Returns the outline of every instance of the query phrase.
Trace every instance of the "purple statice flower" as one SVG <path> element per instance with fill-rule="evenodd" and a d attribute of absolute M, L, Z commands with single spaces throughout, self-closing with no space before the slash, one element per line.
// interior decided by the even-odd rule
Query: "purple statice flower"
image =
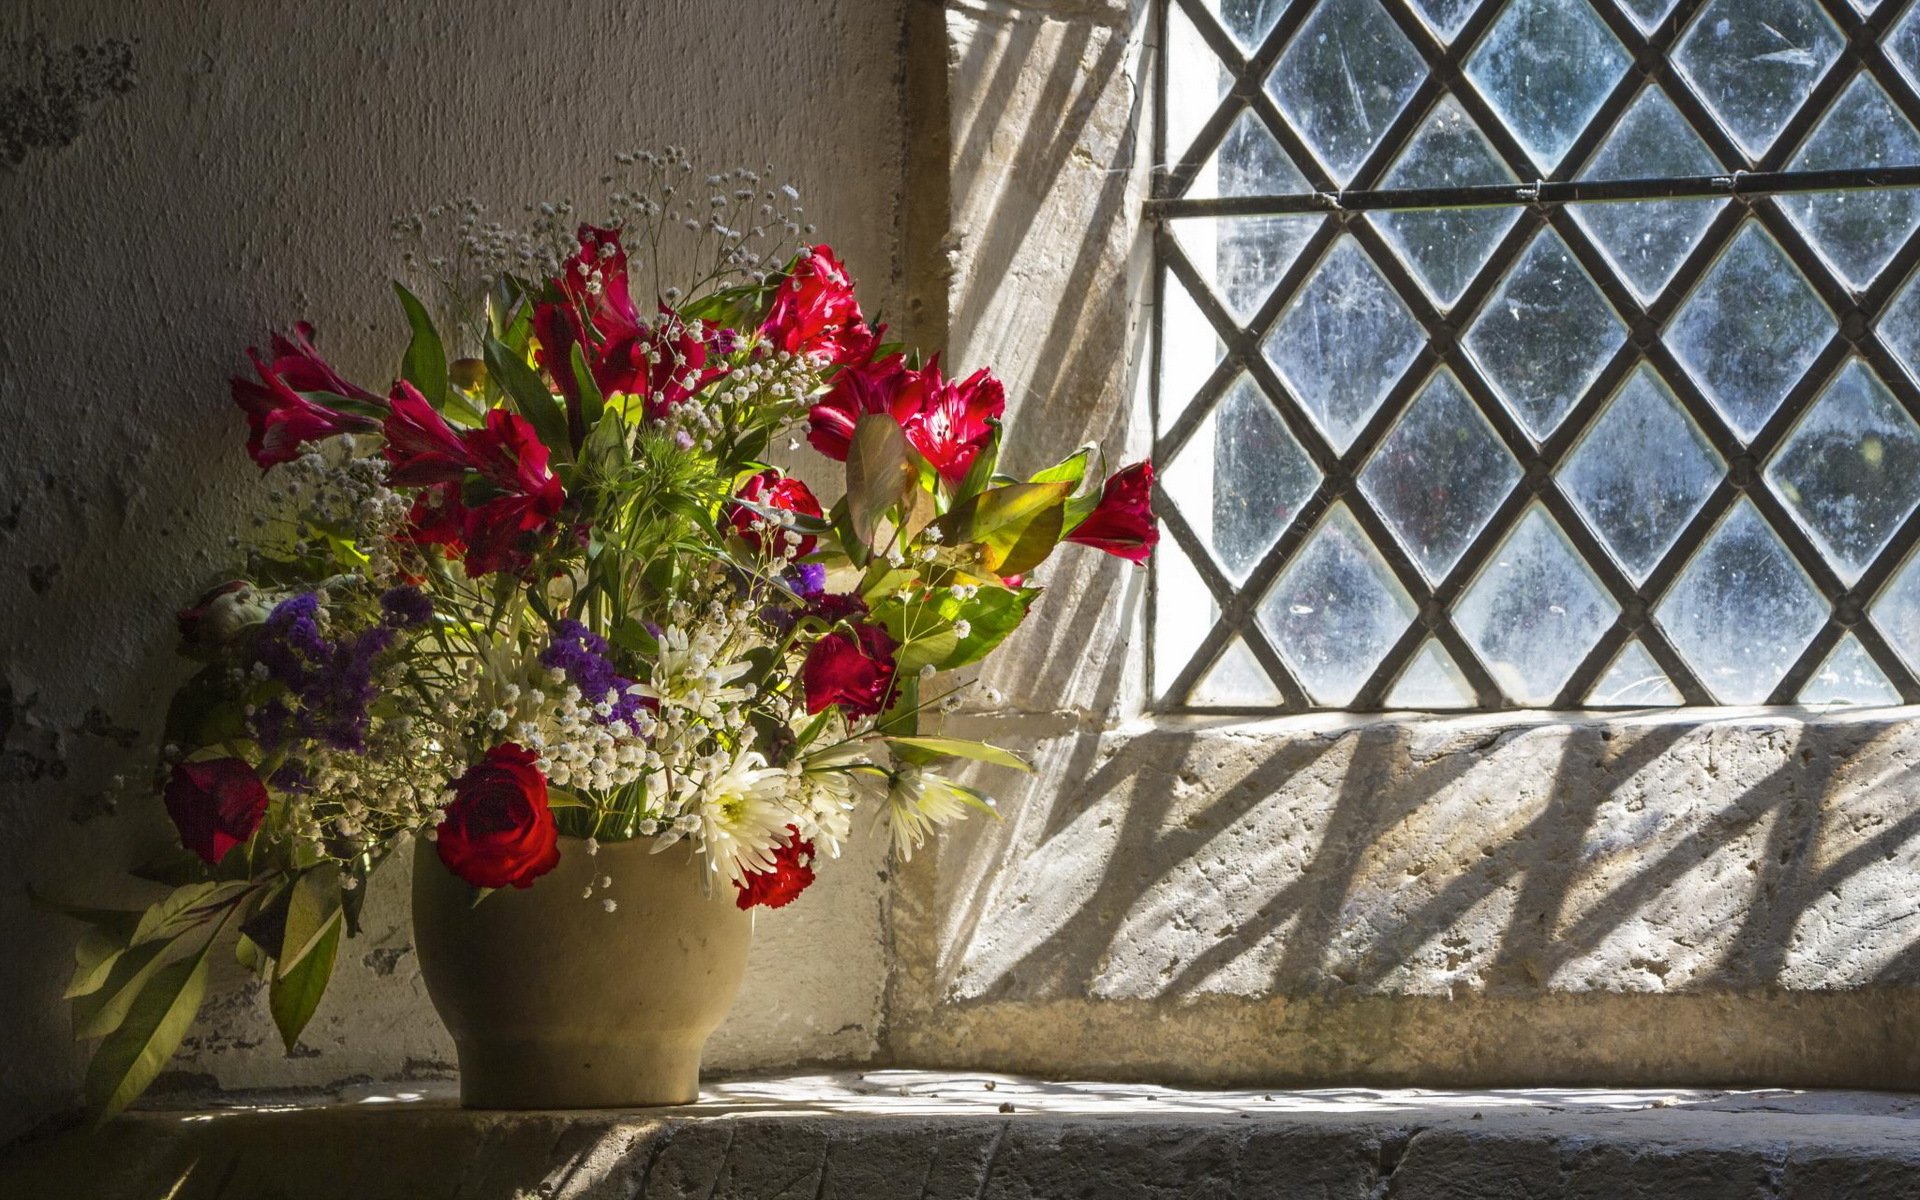
<path fill-rule="evenodd" d="M 391 626 L 405 628 L 422 624 L 430 620 L 435 610 L 431 598 L 416 588 L 409 585 L 401 585 L 386 591 L 379 599 L 385 623 Z"/>
<path fill-rule="evenodd" d="M 255 736 L 265 747 L 276 748 L 296 738 L 316 740 L 335 750 L 362 754 L 371 718 L 370 708 L 378 690 L 373 680 L 377 658 L 394 644 L 395 629 L 378 626 L 329 640 L 318 623 L 319 595 L 308 591 L 280 603 L 269 613 L 257 642 L 256 660 L 265 668 L 269 679 L 284 686 L 286 692 L 259 706 L 251 720 Z"/>
<path fill-rule="evenodd" d="M 783 574 L 783 578 L 788 587 L 803 601 L 812 601 L 825 593 L 827 573 L 825 564 L 804 562 L 792 565 Z"/>
<path fill-rule="evenodd" d="M 560 669 L 590 704 L 607 703 L 612 708 L 608 716 L 595 718 L 604 724 L 619 720 L 634 727 L 639 713 L 649 705 L 645 698 L 629 694 L 633 681 L 615 672 L 606 640 L 575 620 L 562 620 L 553 625 L 551 644 L 538 656 L 540 664 L 550 669 Z"/>

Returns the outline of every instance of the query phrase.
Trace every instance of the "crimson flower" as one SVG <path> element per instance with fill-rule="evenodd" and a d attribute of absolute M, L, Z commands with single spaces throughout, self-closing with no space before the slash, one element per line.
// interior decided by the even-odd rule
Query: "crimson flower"
<path fill-rule="evenodd" d="M 781 908 L 796 898 L 816 880 L 811 864 L 815 856 L 813 842 L 800 838 L 798 826 L 788 825 L 788 839 L 773 851 L 774 870 L 747 872 L 743 880 L 736 881 L 738 909 L 747 910 L 757 905 L 772 908 Z"/>
<path fill-rule="evenodd" d="M 557 828 L 549 803 L 547 781 L 535 765 L 538 756 L 516 744 L 508 742 L 491 748 L 480 762 L 469 768 L 454 784 L 455 799 L 445 807 L 445 820 L 438 826 L 435 843 L 441 861 L 456 876 L 477 887 L 498 888 L 509 886 L 525 889 L 560 862 Z"/>
<path fill-rule="evenodd" d="M 1143 565 L 1160 537 L 1151 508 L 1152 464 L 1141 462 L 1121 469 L 1105 481 L 1100 498 L 1092 512 L 1069 532 L 1064 540 L 1093 547 L 1135 563 Z"/>
<path fill-rule="evenodd" d="M 380 424 L 369 417 L 343 412 L 309 399 L 303 392 L 321 392 L 370 403 L 381 403 L 380 398 L 348 383 L 317 355 L 311 343 L 311 326 L 298 324 L 293 342 L 276 334 L 272 342 L 274 359 L 265 361 L 255 348 L 246 352 L 260 378 L 259 383 L 236 376 L 231 379 L 231 395 L 245 415 L 249 428 L 248 453 L 263 470 L 299 457 L 301 444 L 344 433 L 370 431 Z"/>
<path fill-rule="evenodd" d="M 458 435 L 417 389 L 405 381 L 397 382 L 389 399 L 389 413 L 382 427 L 385 440 L 384 455 L 389 465 L 389 482 L 401 486 L 420 486 L 459 481 L 473 465 L 471 454 Z"/>
<path fill-rule="evenodd" d="M 851 631 L 836 630 L 818 639 L 809 650 L 800 674 L 808 712 L 815 715 L 830 706 L 838 706 L 850 720 L 875 715 L 883 710 L 895 676 L 894 641 L 883 628 L 863 623 L 852 626 Z"/>
<path fill-rule="evenodd" d="M 949 381 L 941 374 L 937 356 L 920 370 L 906 370 L 902 356 L 894 355 L 873 364 L 844 368 L 835 375 L 829 391 L 809 412 L 809 441 L 827 457 L 845 461 L 855 425 L 863 415 L 886 413 L 899 423 L 906 441 L 950 483 L 963 479 L 980 450 L 987 444 L 1005 408 L 1004 386 L 984 368 L 962 381 Z"/>
<path fill-rule="evenodd" d="M 184 846 L 210 864 L 218 864 L 233 847 L 249 839 L 260 826 L 269 804 L 269 793 L 253 767 L 241 758 L 227 758 L 179 763 L 173 768 L 164 789 L 164 803 Z"/>
<path fill-rule="evenodd" d="M 804 482 L 769 468 L 750 477 L 736 493 L 739 498 L 764 507 L 799 513 L 817 518 L 823 515 L 821 505 Z M 735 532 L 758 553 L 764 551 L 762 532 L 755 526 L 765 519 L 760 513 L 740 505 L 730 505 L 725 518 Z M 792 557 L 800 558 L 812 553 L 818 541 L 814 536 L 802 534 L 793 549 Z"/>
<path fill-rule="evenodd" d="M 760 331 L 765 339 L 776 348 L 796 355 L 812 355 L 842 366 L 864 363 L 871 357 L 878 335 L 867 325 L 855 299 L 853 279 L 828 246 L 821 245 L 796 258 L 786 276 L 781 280 Z"/>

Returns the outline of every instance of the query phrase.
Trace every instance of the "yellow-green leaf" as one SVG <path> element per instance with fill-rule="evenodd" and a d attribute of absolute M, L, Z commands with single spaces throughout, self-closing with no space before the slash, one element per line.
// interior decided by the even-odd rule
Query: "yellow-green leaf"
<path fill-rule="evenodd" d="M 207 955 L 204 947 L 198 954 L 160 970 L 141 992 L 123 1021 L 96 1051 L 87 1071 L 85 1091 L 98 1123 L 120 1111 L 150 1085 L 178 1047 L 199 1008 L 204 995 L 207 970 Z"/>
<path fill-rule="evenodd" d="M 149 941 L 134 946 L 115 960 L 101 986 L 75 998 L 73 1005 L 73 1037 L 81 1040 L 105 1036 L 118 1028 L 125 1019 L 136 998 L 162 966 L 164 954 L 171 945 L 172 941 Z"/>
<path fill-rule="evenodd" d="M 1045 559 L 1057 543 L 1063 520 L 1063 507 L 1074 485 L 1063 480 L 1049 482 L 1012 484 L 987 490 L 955 507 L 940 523 L 948 542 L 980 544 L 984 566 L 1000 575 L 1022 574 Z"/>
<path fill-rule="evenodd" d="M 329 923 L 317 944 L 289 971 L 273 979 L 269 988 L 269 1007 L 288 1054 L 292 1052 L 302 1031 L 312 1016 L 329 982 L 337 954 L 343 921 L 336 920 Z"/>
<path fill-rule="evenodd" d="M 937 737 L 914 736 L 910 737 L 891 737 L 886 739 L 889 743 L 913 748 L 937 755 L 965 758 L 1030 772 L 1032 768 L 1025 760 L 1009 751 L 986 743 L 968 740 Z"/>
<path fill-rule="evenodd" d="M 341 895 L 337 870 L 329 865 L 310 870 L 297 879 L 290 894 L 285 931 L 276 968 L 276 976 L 284 978 L 310 953 L 342 917 Z"/>
<path fill-rule="evenodd" d="M 104 985 L 114 965 L 127 950 L 127 942 L 98 927 L 88 929 L 77 943 L 75 951 L 76 968 L 63 997 L 69 1000 L 97 991 Z"/>
<path fill-rule="evenodd" d="M 870 546 L 883 515 L 919 489 L 919 473 L 898 423 L 886 414 L 870 414 L 860 417 L 853 432 L 846 461 L 848 516 L 854 535 L 862 544 Z"/>

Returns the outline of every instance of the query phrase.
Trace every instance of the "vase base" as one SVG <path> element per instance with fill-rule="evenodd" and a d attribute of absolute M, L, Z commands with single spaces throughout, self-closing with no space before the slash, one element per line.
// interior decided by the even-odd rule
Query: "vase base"
<path fill-rule="evenodd" d="M 457 1042 L 462 1107 L 477 1109 L 618 1109 L 683 1105 L 697 1101 L 703 1036 L 674 1039 L 625 1039 L 615 1042 L 579 1042 L 547 1038 L 467 1040 Z"/>

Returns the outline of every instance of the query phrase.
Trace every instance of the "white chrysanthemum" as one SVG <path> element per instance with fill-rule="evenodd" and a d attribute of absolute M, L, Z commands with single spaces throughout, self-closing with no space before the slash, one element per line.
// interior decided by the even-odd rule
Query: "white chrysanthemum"
<path fill-rule="evenodd" d="M 747 873 L 775 869 L 774 852 L 795 816 L 784 802 L 791 781 L 786 770 L 766 767 L 765 759 L 756 752 L 740 752 L 719 773 L 709 776 L 700 796 L 697 812 L 699 845 L 713 872 L 739 884 Z"/>
<path fill-rule="evenodd" d="M 965 816 L 971 802 L 969 793 L 945 777 L 913 767 L 905 767 L 896 772 L 887 797 L 886 818 L 890 826 L 894 849 L 901 861 L 907 861 L 934 828 Z"/>

